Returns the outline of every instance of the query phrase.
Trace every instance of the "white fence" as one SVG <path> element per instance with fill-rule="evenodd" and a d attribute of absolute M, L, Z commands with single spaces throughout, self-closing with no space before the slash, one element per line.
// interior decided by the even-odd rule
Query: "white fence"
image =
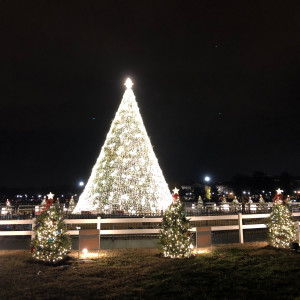
<path fill-rule="evenodd" d="M 119 224 L 142 223 L 161 223 L 163 218 L 118 218 L 102 219 L 99 217 L 96 219 L 65 219 L 65 224 L 74 224 L 78 225 L 83 224 L 97 224 L 97 229 L 100 229 L 100 235 L 135 235 L 158 234 L 160 230 L 159 228 L 145 229 L 123 229 L 101 230 L 101 224 Z M 263 228 L 268 227 L 263 223 L 243 225 L 243 219 L 264 219 L 268 218 L 270 214 L 246 214 L 246 216 L 241 213 L 235 215 L 202 216 L 193 216 L 189 217 L 190 221 L 207 221 L 230 220 L 237 220 L 237 225 L 211 226 L 211 230 L 215 231 L 238 230 L 239 234 L 239 242 L 244 244 L 244 237 L 243 230 Z M 35 218 L 28 220 L 0 220 L 0 225 L 23 225 L 30 224 L 34 228 Z M 34 230 L 22 231 L 9 231 L 0 231 L 0 236 L 18 236 L 31 235 L 32 239 L 34 236 Z M 300 237 L 299 222 L 298 220 L 295 224 L 297 228 L 297 239 L 299 243 Z M 79 229 L 67 231 L 69 234 L 75 236 L 79 235 Z M 294 212 L 293 217 L 300 217 L 300 212 Z M 195 233 L 196 227 L 194 227 L 190 230 Z"/>

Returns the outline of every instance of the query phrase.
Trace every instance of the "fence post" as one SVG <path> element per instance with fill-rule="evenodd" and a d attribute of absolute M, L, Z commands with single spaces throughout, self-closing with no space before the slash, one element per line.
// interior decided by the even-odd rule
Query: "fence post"
<path fill-rule="evenodd" d="M 35 238 L 34 227 L 36 220 L 36 218 L 32 218 L 32 229 L 31 240 L 33 240 Z"/>
<path fill-rule="evenodd" d="M 242 213 L 238 213 L 238 217 L 239 233 L 239 243 L 243 244 L 244 243 L 243 230 L 242 215 Z"/>
<path fill-rule="evenodd" d="M 99 215 L 97 218 L 97 228 L 99 231 L 99 246 L 98 253 L 98 257 L 99 259 L 100 246 L 101 240 L 101 236 L 100 238 L 101 234 L 101 218 Z"/>
<path fill-rule="evenodd" d="M 299 244 L 300 242 L 300 222 L 298 221 L 295 222 L 296 232 L 296 239 L 298 242 Z"/>
<path fill-rule="evenodd" d="M 101 230 L 101 218 L 99 215 L 97 218 L 97 229 Z"/>

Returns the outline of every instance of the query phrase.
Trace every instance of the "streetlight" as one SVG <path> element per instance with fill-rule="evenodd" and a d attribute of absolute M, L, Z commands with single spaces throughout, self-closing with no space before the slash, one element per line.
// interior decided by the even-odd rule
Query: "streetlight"
<path fill-rule="evenodd" d="M 84 185 L 84 182 L 82 181 L 81 181 L 77 184 L 81 187 L 85 186 Z"/>
<path fill-rule="evenodd" d="M 208 176 L 205 176 L 204 181 L 206 182 L 208 182 L 212 179 Z"/>

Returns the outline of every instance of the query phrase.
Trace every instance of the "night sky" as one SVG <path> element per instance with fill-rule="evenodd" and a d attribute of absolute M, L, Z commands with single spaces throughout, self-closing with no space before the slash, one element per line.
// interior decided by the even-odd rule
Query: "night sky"
<path fill-rule="evenodd" d="M 86 181 L 97 158 L 124 92 L 124 81 L 129 75 L 134 83 L 134 90 L 144 122 L 160 164 L 168 182 L 185 182 L 202 180 L 204 175 L 209 175 L 215 180 L 228 180 L 236 173 L 250 174 L 255 171 L 263 171 L 272 176 L 286 171 L 294 175 L 300 175 L 299 155 L 300 117 L 300 1 L 155 1 L 151 0 L 123 1 L 0 1 L 0 171 L 0 187 L 46 186 L 67 184 L 76 185 L 80 179 Z"/>

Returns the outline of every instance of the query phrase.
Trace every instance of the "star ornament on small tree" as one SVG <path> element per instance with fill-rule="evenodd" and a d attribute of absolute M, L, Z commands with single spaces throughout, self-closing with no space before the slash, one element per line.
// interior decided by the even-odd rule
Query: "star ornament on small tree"
<path fill-rule="evenodd" d="M 183 205 L 179 199 L 179 191 L 176 187 L 173 191 L 173 202 L 165 212 L 164 212 L 161 229 L 159 235 L 159 240 L 160 250 L 163 256 L 171 258 L 176 258 L 191 257 L 191 251 L 193 247 L 192 243 L 192 239 L 190 231 L 191 227 L 189 219 L 187 219 L 185 210 Z"/>
<path fill-rule="evenodd" d="M 282 194 L 283 190 L 282 190 L 279 188 L 276 190 L 277 194 L 278 195 Z"/>
<path fill-rule="evenodd" d="M 279 187 L 276 191 L 276 194 L 274 198 L 273 199 L 273 200 L 276 204 L 278 201 L 282 201 L 282 195 L 283 189 L 282 191 Z"/>
<path fill-rule="evenodd" d="M 178 194 L 179 191 L 180 190 L 175 187 L 172 191 L 173 191 L 173 194 Z"/>
<path fill-rule="evenodd" d="M 54 195 L 54 194 L 50 192 L 47 196 L 48 196 L 48 199 L 53 199 Z"/>
<path fill-rule="evenodd" d="M 179 189 L 176 188 L 176 187 L 172 190 L 173 192 L 173 196 L 172 194 L 173 198 L 173 201 L 176 201 L 178 199 L 179 195 Z"/>

